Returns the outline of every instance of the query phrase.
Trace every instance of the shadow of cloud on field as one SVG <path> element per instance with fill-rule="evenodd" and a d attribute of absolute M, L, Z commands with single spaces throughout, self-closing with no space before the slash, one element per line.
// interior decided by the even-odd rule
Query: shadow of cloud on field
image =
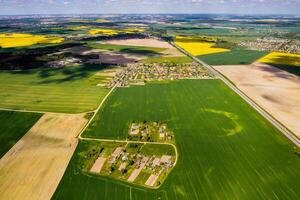
<path fill-rule="evenodd" d="M 141 55 L 145 55 L 152 56 L 159 55 L 161 54 L 153 50 L 141 49 L 127 48 L 123 48 L 125 49 L 121 49 L 120 52 L 123 53 L 134 54 Z"/>
<path fill-rule="evenodd" d="M 296 64 L 299 63 L 300 63 L 300 57 L 290 55 L 288 56 L 277 56 L 271 59 L 267 62 L 262 62 L 264 63 L 275 67 L 282 70 L 289 72 L 298 76 L 300 76 L 300 66 Z M 285 78 L 284 76 L 281 78 Z M 280 71 L 279 69 L 277 72 Z"/>
<path fill-rule="evenodd" d="M 58 84 L 70 81 L 80 80 L 81 79 L 86 78 L 90 76 L 97 71 L 101 70 L 108 66 L 104 65 L 102 66 L 92 65 L 82 65 L 84 66 L 76 67 L 70 67 L 59 69 L 52 69 L 50 68 L 44 69 L 39 72 L 39 76 L 42 78 L 47 78 L 49 79 L 42 80 L 38 83 L 42 84 L 58 83 L 56 84 Z M 55 78 L 51 79 L 52 76 L 57 76 L 55 75 L 60 75 L 61 78 Z"/>
<path fill-rule="evenodd" d="M 287 70 L 287 65 L 275 65 L 271 63 L 264 63 L 269 65 L 271 66 L 263 65 L 265 66 L 260 66 L 260 69 L 266 72 L 270 72 L 271 73 L 276 77 L 290 80 L 294 80 L 300 77 L 297 77 L 297 74 L 290 72 L 291 73 L 286 73 L 290 71 Z M 289 67 L 295 68 L 295 66 L 291 66 Z"/>

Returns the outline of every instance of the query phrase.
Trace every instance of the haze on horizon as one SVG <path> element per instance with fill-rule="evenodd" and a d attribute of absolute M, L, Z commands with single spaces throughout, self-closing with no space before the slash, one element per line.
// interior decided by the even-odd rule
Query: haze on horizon
<path fill-rule="evenodd" d="M 251 14 L 300 14 L 300 0 L 222 0 L 95 0 L 91 1 L 71 0 L 30 0 L 32 1 L 24 0 L 0 0 L 0 15 L 12 15 L 35 14 L 86 14 L 95 13 L 99 14 L 114 13 L 169 13 L 206 13 Z"/>

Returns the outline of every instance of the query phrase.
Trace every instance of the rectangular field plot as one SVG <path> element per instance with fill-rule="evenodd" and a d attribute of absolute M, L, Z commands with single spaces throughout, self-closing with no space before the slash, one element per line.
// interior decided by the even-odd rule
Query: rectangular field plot
<path fill-rule="evenodd" d="M 132 121 L 161 121 L 167 123 L 169 129 L 174 132 L 176 144 L 178 151 L 178 160 L 176 165 L 159 189 L 146 189 L 108 178 L 96 176 L 90 176 L 80 173 L 80 155 L 89 148 L 89 143 L 85 141 L 80 143 L 56 192 L 52 199 L 105 199 L 109 200 L 132 199 L 149 199 L 153 200 L 160 199 L 200 200 L 207 199 L 237 200 L 282 199 L 300 199 L 300 160 L 294 151 L 294 146 L 263 118 L 246 103 L 219 80 L 186 80 L 172 82 L 168 84 L 148 84 L 144 86 L 135 86 L 117 89 L 107 101 L 83 136 L 99 138 L 126 139 Z M 142 173 L 139 180 L 145 183 L 151 174 Z M 150 148 L 145 152 L 151 152 Z M 161 159 L 162 155 L 156 157 Z"/>
<path fill-rule="evenodd" d="M 102 98 L 106 95 L 107 91 L 104 87 L 97 86 L 98 83 L 94 81 L 93 75 L 100 71 L 102 67 L 90 66 L 83 66 L 81 67 L 67 67 L 63 69 L 47 69 L 23 71 L 7 72 L 0 72 L 0 107 L 3 108 L 42 111 L 56 112 L 75 113 L 90 111 L 96 109 Z"/>

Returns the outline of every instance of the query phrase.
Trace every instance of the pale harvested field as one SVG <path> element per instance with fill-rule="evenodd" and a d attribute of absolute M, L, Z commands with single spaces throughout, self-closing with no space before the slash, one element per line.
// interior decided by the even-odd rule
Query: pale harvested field
<path fill-rule="evenodd" d="M 0 199 L 11 200 L 9 199 L 36 200 L 45 200 L 50 199 L 59 183 L 77 145 L 77 141 L 76 137 L 82 129 L 87 121 L 82 114 L 78 115 L 56 114 L 45 114 L 40 119 L 28 132 L 24 137 L 19 140 L 16 144 L 0 161 Z"/>
<path fill-rule="evenodd" d="M 258 104 L 299 137 L 300 137 L 300 102 L 299 104 L 300 96 L 300 78 L 295 75 L 289 73 L 268 65 L 259 63 L 255 63 L 251 65 L 225 66 L 215 66 L 214 68 L 216 69 L 227 77 L 240 89 L 248 96 Z"/>
<path fill-rule="evenodd" d="M 145 38 L 147 39 L 132 39 L 114 40 L 109 40 L 105 42 L 108 44 L 120 45 L 139 46 L 150 47 L 161 48 L 165 48 L 166 50 L 162 52 L 165 56 L 170 57 L 175 57 L 186 56 L 183 54 L 174 47 L 168 43 L 164 41 L 154 39 L 150 38 Z"/>

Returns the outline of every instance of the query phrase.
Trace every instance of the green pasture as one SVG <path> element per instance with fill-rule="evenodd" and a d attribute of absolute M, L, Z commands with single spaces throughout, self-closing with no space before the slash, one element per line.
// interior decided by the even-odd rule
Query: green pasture
<path fill-rule="evenodd" d="M 80 143 L 52 199 L 86 199 L 90 200 L 95 199 L 126 199 L 131 200 L 146 199 L 170 199 L 190 200 L 200 199 L 245 200 L 268 199 L 300 199 L 300 159 L 294 152 L 293 145 L 269 123 L 238 96 L 219 80 L 183 80 L 164 84 L 148 84 L 144 86 L 132 86 L 128 88 L 119 88 L 111 95 L 83 135 L 85 137 L 116 139 L 125 139 L 127 135 L 129 126 L 132 121 L 162 121 L 168 124 L 168 128 L 174 132 L 179 156 L 178 163 L 164 183 L 159 189 L 153 190 L 135 186 L 107 178 L 85 175 L 79 171 L 82 164 L 79 160 L 80 156 L 89 147 L 90 143 L 86 141 Z"/>
<path fill-rule="evenodd" d="M 27 132 L 38 120 L 42 115 L 43 114 L 33 113 L 18 112 L 8 111 L 0 111 L 0 157 L 1 159 L 8 150 L 17 142 L 23 135 L 27 133 Z"/>
<path fill-rule="evenodd" d="M 140 55 L 145 55 L 149 56 L 154 55 L 159 55 L 162 51 L 166 50 L 164 48 L 160 48 L 141 46 L 136 46 L 120 45 L 116 45 L 100 43 L 90 43 L 86 46 L 93 48 L 107 50 L 123 53 L 133 54 Z"/>
<path fill-rule="evenodd" d="M 190 57 L 184 56 L 180 56 L 182 57 L 149 57 L 144 60 L 143 61 L 143 62 L 148 63 L 166 63 L 179 64 L 183 64 L 193 62 L 193 61 Z"/>
<path fill-rule="evenodd" d="M 23 71 L 0 71 L 0 108 L 18 109 L 55 112 L 74 113 L 86 112 L 96 109 L 99 104 L 108 91 L 108 90 L 103 87 L 97 86 L 97 76 L 94 75 L 99 71 L 105 67 L 88 65 L 86 66 L 69 67 L 61 69 L 53 69 L 49 68 Z"/>
<path fill-rule="evenodd" d="M 240 49 L 236 48 L 238 49 L 234 49 L 229 52 L 210 54 L 206 55 L 198 56 L 198 58 L 211 65 L 239 65 L 250 64 L 268 54 L 268 52 Z"/>

